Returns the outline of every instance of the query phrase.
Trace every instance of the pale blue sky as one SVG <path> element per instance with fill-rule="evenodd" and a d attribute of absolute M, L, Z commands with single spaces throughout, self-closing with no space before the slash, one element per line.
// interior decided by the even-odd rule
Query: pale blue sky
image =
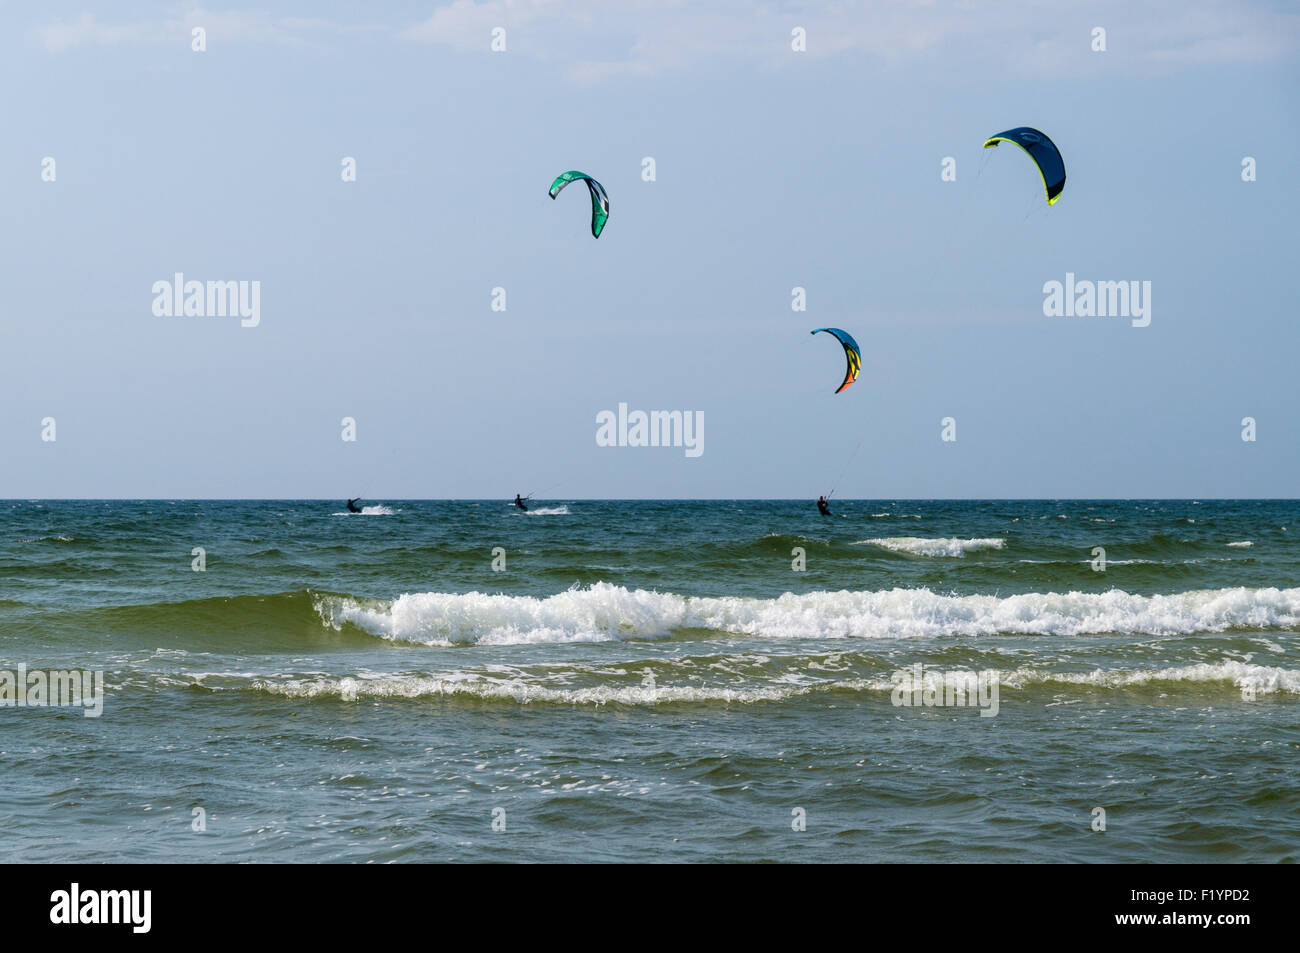
<path fill-rule="evenodd" d="M 837 497 L 1296 496 L 1300 470 L 1296 249 L 1300 21 L 1295 4 L 1206 2 L 972 3 L 785 4 L 715 3 L 431 3 L 130 4 L 57 2 L 0 6 L 0 73 L 6 89 L 0 169 L 5 296 L 0 374 L 0 497 L 491 497 L 538 490 L 555 497 L 790 497 L 828 491 L 861 441 Z M 261 281 L 261 326 L 243 329 L 236 318 L 155 318 L 151 285 L 180 271 L 189 278 Z M 1070 272 L 1083 279 L 1152 281 L 1152 322 L 1044 317 L 1042 284 Z M 704 411 L 705 453 L 596 446 L 596 414 L 618 406 Z M 985 136 L 1019 124 L 1043 128 L 1063 151 L 1069 177 L 1062 200 L 1049 210 L 1029 159 L 1011 147 L 982 151 Z M 599 242 L 591 239 L 585 189 L 545 197 L 553 176 L 584 169 L 606 185 L 612 216 Z M 835 396 L 844 361 L 824 325 L 847 328 L 864 348 L 859 382 Z M 358 419 L 358 442 L 340 441 L 340 418 Z M 342 157 L 356 157 L 358 182 L 339 181 Z M 1258 182 L 1241 182 L 1242 156 L 1257 158 Z M 957 182 L 940 182 L 942 157 L 957 158 Z M 957 418 L 957 443 L 939 441 L 944 416 Z M 792 287 L 807 288 L 808 312 L 790 310 Z M 489 52 L 492 27 L 505 26 L 507 51 Z M 492 287 L 506 288 L 508 311 L 489 310 Z M 57 418 L 57 443 L 40 441 L 44 416 Z M 207 52 L 190 51 L 192 27 L 207 29 Z M 1242 417 L 1258 420 L 1258 441 L 1240 440 Z M 790 50 L 792 28 L 807 29 L 807 53 Z M 1107 52 L 1090 51 L 1094 26 L 1107 29 Z M 40 181 L 43 157 L 56 159 L 57 182 Z M 657 160 L 657 182 L 641 181 L 644 156 Z"/>

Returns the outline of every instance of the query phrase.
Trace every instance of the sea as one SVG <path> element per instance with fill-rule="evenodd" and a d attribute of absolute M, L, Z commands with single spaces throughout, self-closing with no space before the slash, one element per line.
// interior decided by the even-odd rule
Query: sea
<path fill-rule="evenodd" d="M 1028 501 L 831 500 L 832 516 L 821 517 L 812 500 L 566 500 L 532 500 L 526 513 L 503 500 L 369 501 L 355 514 L 337 500 L 0 500 L 0 859 L 9 862 L 390 862 L 1275 863 L 1300 859 L 1300 501 Z"/>

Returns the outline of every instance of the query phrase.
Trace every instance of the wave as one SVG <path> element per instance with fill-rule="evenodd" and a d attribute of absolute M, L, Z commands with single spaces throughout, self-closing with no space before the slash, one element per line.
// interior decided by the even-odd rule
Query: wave
<path fill-rule="evenodd" d="M 179 602 L 68 610 L 60 614 L 56 630 L 80 639 L 90 632 L 116 644 L 164 645 L 208 651 L 297 649 L 314 645 L 363 645 L 375 639 L 414 645 L 573 643 L 680 638 L 694 640 L 745 636 L 769 639 L 891 639 L 934 636 L 977 637 L 1002 634 L 1060 636 L 1107 634 L 1170 636 L 1243 630 L 1288 630 L 1300 625 L 1300 588 L 1230 588 L 1146 596 L 1115 589 L 1102 593 L 1054 592 L 1007 595 L 943 595 L 926 588 L 871 591 L 821 591 L 768 598 L 688 596 L 599 583 L 542 597 L 481 593 L 421 592 L 384 600 L 309 591 L 199 599 Z M 16 611 L 22 604 L 7 601 L 2 608 Z"/>
<path fill-rule="evenodd" d="M 566 504 L 556 507 L 546 507 L 530 508 L 525 515 L 535 516 L 548 515 L 569 515 L 569 510 Z"/>
<path fill-rule="evenodd" d="M 384 505 L 376 505 L 372 506 L 363 506 L 358 514 L 351 511 L 338 511 L 331 514 L 335 516 L 354 516 L 358 515 L 379 516 L 396 515 L 396 511 Z"/>
<path fill-rule="evenodd" d="M 1245 629 L 1287 628 L 1300 624 L 1300 589 L 1221 589 L 1148 596 L 1113 590 L 1102 593 L 1031 593 L 1007 596 L 937 594 L 926 588 L 880 591 L 788 593 L 776 598 L 690 597 L 598 583 L 588 588 L 574 588 L 545 598 L 474 592 L 405 594 L 389 603 L 363 602 L 345 597 L 320 597 L 316 607 L 323 622 L 337 629 L 347 625 L 392 642 L 433 645 L 585 642 L 666 638 L 693 630 L 780 639 L 896 638 L 942 636 L 1129 634 L 1163 636 Z"/>
<path fill-rule="evenodd" d="M 1253 547 L 1253 542 L 1248 540 L 1244 541 L 1230 542 L 1226 544 L 1228 547 L 1245 548 Z"/>
<path fill-rule="evenodd" d="M 875 545 L 885 549 L 919 556 L 936 557 L 961 558 L 968 552 L 990 549 L 1003 549 L 1006 540 L 999 538 L 978 538 L 970 539 L 909 537 L 876 538 L 859 541 L 853 545 Z"/>

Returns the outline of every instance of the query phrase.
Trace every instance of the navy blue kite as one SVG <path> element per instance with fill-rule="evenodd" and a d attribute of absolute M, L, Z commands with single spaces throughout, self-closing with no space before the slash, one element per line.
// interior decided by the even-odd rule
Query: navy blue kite
<path fill-rule="evenodd" d="M 1066 175 L 1063 159 L 1060 152 L 1050 138 L 1039 130 L 1029 127 L 1018 127 L 994 135 L 985 141 L 984 148 L 993 148 L 1003 141 L 1014 143 L 1022 148 L 1036 164 L 1044 184 L 1048 205 L 1054 205 L 1059 198 L 1065 185 Z"/>

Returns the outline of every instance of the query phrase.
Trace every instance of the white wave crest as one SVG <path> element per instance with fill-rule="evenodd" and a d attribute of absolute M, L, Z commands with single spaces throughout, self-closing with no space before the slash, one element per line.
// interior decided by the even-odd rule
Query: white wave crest
<path fill-rule="evenodd" d="M 333 625 L 348 622 L 372 634 L 395 641 L 434 644 L 473 643 L 498 644 L 601 641 L 635 638 L 662 638 L 687 624 L 685 597 L 628 589 L 601 583 L 587 589 L 572 589 L 544 598 L 472 592 L 460 594 L 430 592 L 403 595 L 384 608 L 351 600 L 319 600 L 317 610 Z"/>
<path fill-rule="evenodd" d="M 859 541 L 853 545 L 875 545 L 889 550 L 922 556 L 935 557 L 962 558 L 968 552 L 989 549 L 1003 549 L 1005 540 L 1001 538 L 974 538 L 970 539 L 948 538 L 889 537 L 870 539 Z"/>
<path fill-rule="evenodd" d="M 600 583 L 542 598 L 473 592 L 405 594 L 388 604 L 324 597 L 315 604 L 324 622 L 335 627 L 347 622 L 386 640 L 421 644 L 581 642 L 664 638 L 687 628 L 769 638 L 894 638 L 936 636 L 1120 634 L 1175 635 L 1243 628 L 1268 629 L 1300 625 L 1300 589 L 1223 589 L 1145 596 L 1114 590 L 1102 593 L 1031 593 L 1007 596 L 937 594 L 927 589 L 787 593 L 774 599 L 686 597 Z"/>

